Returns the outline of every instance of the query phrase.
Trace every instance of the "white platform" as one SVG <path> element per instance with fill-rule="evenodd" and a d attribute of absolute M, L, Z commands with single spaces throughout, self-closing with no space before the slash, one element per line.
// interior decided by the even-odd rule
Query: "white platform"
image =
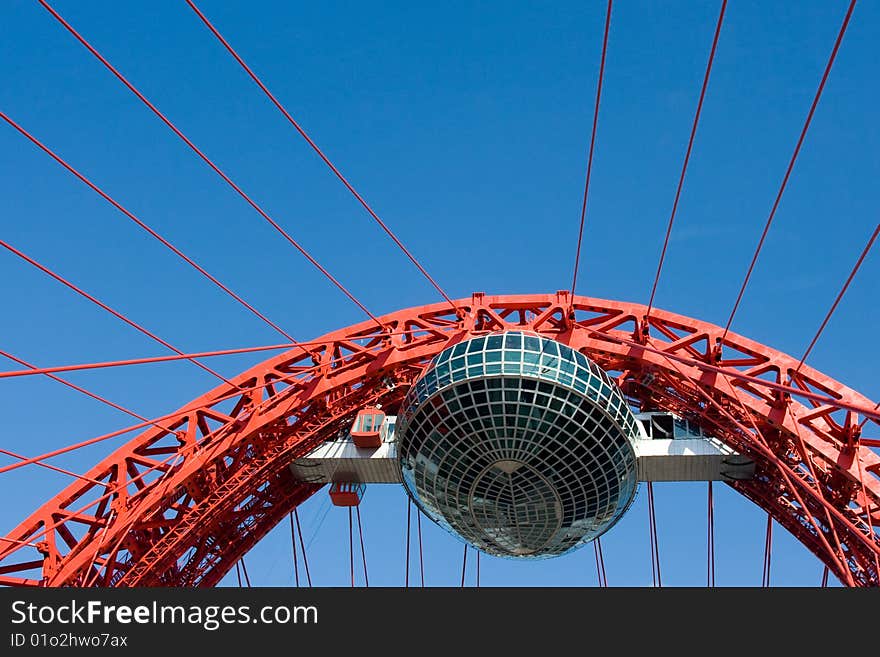
<path fill-rule="evenodd" d="M 706 436 L 697 437 L 690 431 L 672 431 L 682 437 L 670 438 L 649 438 L 661 433 L 651 429 L 651 420 L 667 414 L 655 413 L 637 416 L 641 424 L 641 438 L 635 442 L 638 480 L 647 482 L 692 481 L 725 481 L 735 479 L 751 479 L 754 475 L 754 464 L 714 438 Z M 366 449 L 356 447 L 350 438 L 324 443 L 307 456 L 292 463 L 290 467 L 296 477 L 302 481 L 318 483 L 347 482 L 401 484 L 400 472 L 396 460 L 396 444 L 394 440 L 395 417 L 389 416 L 382 428 L 383 443 L 377 448 Z"/>

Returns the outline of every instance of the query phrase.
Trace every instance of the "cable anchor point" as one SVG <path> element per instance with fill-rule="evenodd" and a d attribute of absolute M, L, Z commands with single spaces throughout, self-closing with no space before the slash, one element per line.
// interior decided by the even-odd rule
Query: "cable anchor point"
<path fill-rule="evenodd" d="M 723 355 L 723 345 L 721 337 L 716 337 L 714 346 L 711 349 L 709 355 L 709 359 L 712 364 L 717 366 L 721 364 L 722 359 Z"/>
<path fill-rule="evenodd" d="M 633 341 L 634 341 L 641 345 L 647 344 L 650 334 L 650 328 L 648 315 L 644 315 L 641 320 L 635 320 L 635 327 L 632 336 Z"/>

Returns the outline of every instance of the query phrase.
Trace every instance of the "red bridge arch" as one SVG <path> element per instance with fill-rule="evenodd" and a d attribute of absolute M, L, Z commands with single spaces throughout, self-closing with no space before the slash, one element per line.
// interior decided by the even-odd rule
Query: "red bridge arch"
<path fill-rule="evenodd" d="M 786 355 L 710 324 L 654 308 L 646 322 L 642 305 L 557 294 L 486 296 L 479 294 L 457 301 L 458 315 L 443 303 L 399 311 L 380 318 L 384 332 L 371 321 L 349 327 L 260 363 L 190 403 L 123 445 L 87 473 L 37 510 L 0 542 L 0 584 L 42 586 L 214 586 L 254 544 L 319 487 L 295 481 L 287 464 L 345 428 L 359 408 L 376 402 L 393 411 L 425 364 L 444 347 L 475 334 L 514 328 L 538 332 L 571 345 L 614 374 L 626 395 L 644 410 L 667 409 L 697 422 L 756 463 L 756 478 L 729 484 L 760 506 L 817 556 L 844 583 L 853 586 L 879 585 L 880 458 L 873 450 L 878 441 L 861 440 L 861 424 L 880 425 L 880 414 L 869 399 Z"/>

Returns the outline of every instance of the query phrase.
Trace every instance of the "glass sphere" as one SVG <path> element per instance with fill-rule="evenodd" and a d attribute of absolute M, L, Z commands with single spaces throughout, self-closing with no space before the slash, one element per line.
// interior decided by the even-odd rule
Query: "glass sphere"
<path fill-rule="evenodd" d="M 604 371 L 582 354 L 557 341 L 526 332 L 508 331 L 465 340 L 439 353 L 405 396 L 397 420 L 398 461 L 407 493 L 428 517 L 480 550 L 497 556 L 534 558 L 561 555 L 597 537 L 616 523 L 632 502 L 637 487 L 636 460 L 633 443 L 638 434 L 636 420 L 618 387 Z"/>

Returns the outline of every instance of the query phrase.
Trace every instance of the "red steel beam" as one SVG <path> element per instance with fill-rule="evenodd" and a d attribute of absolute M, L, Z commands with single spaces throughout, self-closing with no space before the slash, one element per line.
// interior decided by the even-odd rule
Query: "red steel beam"
<path fill-rule="evenodd" d="M 221 385 L 181 409 L 171 432 L 149 427 L 85 473 L 103 486 L 77 480 L 38 509 L 0 542 L 0 566 L 8 570 L 7 580 L 23 584 L 37 580 L 51 586 L 99 583 L 110 586 L 212 585 L 235 565 L 232 557 L 296 507 L 295 482 L 285 479 L 289 462 L 342 430 L 362 406 L 379 402 L 392 413 L 413 381 L 438 351 L 469 336 L 504 330 L 529 330 L 570 345 L 608 371 L 627 372 L 621 382 L 629 399 L 645 408 L 663 407 L 697 422 L 756 462 L 756 480 L 731 484 L 761 507 L 827 564 L 839 579 L 863 586 L 879 583 L 874 559 L 880 549 L 876 532 L 869 532 L 867 513 L 880 507 L 880 455 L 852 440 L 851 423 L 838 422 L 822 409 L 792 401 L 789 408 L 771 396 L 737 394 L 752 384 L 698 368 L 696 360 L 716 368 L 717 352 L 699 350 L 678 335 L 703 336 L 710 345 L 722 328 L 655 308 L 650 325 L 661 335 L 650 338 L 650 347 L 629 344 L 629 326 L 645 315 L 646 306 L 580 297 L 564 293 L 490 297 L 479 293 L 458 302 L 464 316 L 456 316 L 444 302 L 385 315 L 381 322 L 393 331 L 413 331 L 407 335 L 378 337 L 363 346 L 352 341 L 371 330 L 369 321 L 324 336 L 322 346 L 279 354 L 233 378 L 232 383 L 247 390 Z M 722 345 L 731 362 L 750 361 L 783 373 L 797 365 L 793 358 L 730 332 Z M 833 393 L 836 411 L 873 406 L 869 399 L 805 365 L 799 374 L 798 385 Z M 824 526 L 830 521 L 841 544 L 846 566 L 830 556 Z M 77 518 L 95 523 L 101 542 L 65 528 Z M 165 455 L 160 477 L 145 478 L 152 451 Z M 806 481 L 807 463 L 791 463 L 793 456 L 810 460 L 822 475 L 819 482 Z M 259 490 L 278 491 L 273 514 L 265 511 L 265 500 L 253 496 Z M 40 544 L 43 573 L 33 576 L 34 551 L 24 544 Z M 78 506 L 106 494 L 106 502 L 87 514 Z M 234 397 L 234 409 L 214 410 L 219 400 Z M 200 414 L 220 422 L 212 429 L 199 419 Z M 145 485 L 134 496 L 127 493 L 139 481 Z M 805 450 L 793 449 L 800 432 Z M 683 353 L 690 362 L 671 365 Z M 745 427 L 752 421 L 760 428 L 756 434 Z M 860 469 L 864 474 L 864 494 L 859 484 Z"/>

